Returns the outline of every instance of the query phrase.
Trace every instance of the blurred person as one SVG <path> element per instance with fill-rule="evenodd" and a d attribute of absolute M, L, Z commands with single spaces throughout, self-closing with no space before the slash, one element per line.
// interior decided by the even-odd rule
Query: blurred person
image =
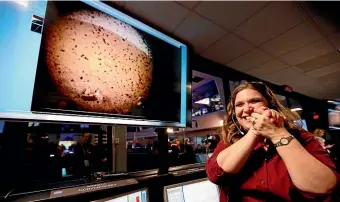
<path fill-rule="evenodd" d="M 179 164 L 179 150 L 177 146 L 173 145 L 171 147 L 171 151 L 169 155 L 169 166 L 178 166 Z"/>
<path fill-rule="evenodd" d="M 175 142 L 174 145 L 176 145 L 178 148 L 180 153 L 184 152 L 184 143 L 183 145 L 179 139 L 177 139 L 173 142 Z"/>
<path fill-rule="evenodd" d="M 190 145 L 190 139 L 188 138 L 184 138 L 184 145 Z"/>
<path fill-rule="evenodd" d="M 219 135 L 213 135 L 212 137 L 214 138 L 210 141 L 211 143 L 209 147 L 210 152 L 213 152 L 217 146 L 217 145 L 220 141 L 220 139 Z"/>
<path fill-rule="evenodd" d="M 187 149 L 190 149 L 188 150 L 193 152 L 194 151 L 193 147 L 194 146 L 190 144 L 190 139 L 188 138 L 184 138 L 184 145 L 183 143 L 184 151 L 182 152 L 186 152 Z"/>
<path fill-rule="evenodd" d="M 326 140 L 323 138 L 325 134 L 325 130 L 323 129 L 322 129 L 319 128 L 315 129 L 313 133 L 315 137 L 315 139 L 319 142 L 322 147 L 330 153 L 329 149 L 333 147 L 335 145 L 333 144 L 326 144 Z"/>
<path fill-rule="evenodd" d="M 219 135 L 214 135 L 213 138 L 214 141 L 218 143 L 217 144 L 219 143 L 221 139 Z"/>
<path fill-rule="evenodd" d="M 93 157 L 94 145 L 92 145 L 92 135 L 88 133 L 85 133 L 82 138 L 82 142 L 77 144 L 74 149 L 75 167 L 75 175 L 79 177 L 81 177 L 90 172 L 90 167 L 93 162 Z"/>
<path fill-rule="evenodd" d="M 211 153 L 210 152 L 211 141 L 207 141 L 209 140 L 205 141 L 203 145 L 204 145 L 206 155 L 207 154 Z"/>
<path fill-rule="evenodd" d="M 198 154 L 199 154 L 203 153 L 203 149 L 201 144 L 198 144 L 195 150 L 195 153 Z"/>
<path fill-rule="evenodd" d="M 152 151 L 152 155 L 154 156 L 158 156 L 159 152 L 158 154 L 158 148 L 159 144 L 158 146 L 158 140 L 154 140 L 152 148 L 153 148 Z"/>
<path fill-rule="evenodd" d="M 149 140 L 147 143 L 146 147 L 146 151 L 149 153 L 152 153 L 153 149 L 153 146 L 152 141 Z"/>
<path fill-rule="evenodd" d="M 196 163 L 196 157 L 194 153 L 192 145 L 188 145 L 188 143 L 185 147 L 185 151 L 184 153 L 180 155 L 179 160 L 181 165 L 189 164 L 193 164 Z"/>
<path fill-rule="evenodd" d="M 246 82 L 233 90 L 227 109 L 227 115 L 223 128 L 222 139 L 216 148 L 212 156 L 206 163 L 206 169 L 209 180 L 218 185 L 220 189 L 220 202 L 229 201 L 229 202 L 240 201 L 329 201 L 333 190 L 338 182 L 339 176 L 336 172 L 335 166 L 329 156 L 311 134 L 294 124 L 292 120 L 300 120 L 299 116 L 283 106 L 275 97 L 273 93 L 267 86 L 260 82 Z"/>

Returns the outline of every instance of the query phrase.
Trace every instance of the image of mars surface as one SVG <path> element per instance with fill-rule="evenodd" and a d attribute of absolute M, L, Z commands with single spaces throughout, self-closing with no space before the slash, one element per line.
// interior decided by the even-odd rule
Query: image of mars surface
<path fill-rule="evenodd" d="M 46 53 L 45 61 L 48 69 L 49 75 L 59 93 L 67 97 L 85 111 L 109 113 L 126 114 L 130 112 L 133 108 L 140 107 L 145 99 L 148 97 L 152 81 L 152 55 L 147 43 L 136 29 L 131 26 L 104 13 L 86 10 L 80 10 L 58 17 L 60 18 L 44 28 L 44 50 Z"/>

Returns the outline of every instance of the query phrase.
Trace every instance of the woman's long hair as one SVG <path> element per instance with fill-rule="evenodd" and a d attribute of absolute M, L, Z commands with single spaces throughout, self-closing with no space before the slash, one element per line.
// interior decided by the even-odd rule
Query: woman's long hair
<path fill-rule="evenodd" d="M 229 103 L 227 107 L 227 112 L 222 129 L 222 138 L 224 142 L 228 145 L 232 145 L 234 143 L 242 137 L 238 128 L 241 129 L 243 128 L 237 123 L 235 112 L 235 103 L 236 95 L 241 91 L 245 89 L 253 89 L 257 91 L 262 94 L 268 104 L 268 108 L 273 109 L 279 112 L 279 113 L 287 118 L 284 125 L 288 129 L 297 129 L 302 130 L 301 127 L 294 125 L 294 120 L 297 121 L 301 119 L 299 115 L 284 107 L 276 98 L 273 92 L 266 85 L 261 82 L 247 82 L 242 84 L 241 84 L 234 89 L 231 95 Z M 299 125 L 301 126 L 301 121 Z"/>

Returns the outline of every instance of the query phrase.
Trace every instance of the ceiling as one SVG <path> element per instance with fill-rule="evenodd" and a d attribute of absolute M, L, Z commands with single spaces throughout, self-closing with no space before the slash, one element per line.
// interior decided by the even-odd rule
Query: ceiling
<path fill-rule="evenodd" d="M 182 1 L 174 2 L 170 1 L 146 2 L 127 1 L 115 3 L 121 7 L 141 18 L 147 23 L 154 25 L 192 45 L 196 53 L 204 57 L 237 70 L 279 85 L 285 84 L 293 87 L 294 91 L 319 99 L 340 99 L 340 56 L 338 50 L 340 46 L 340 34 L 337 27 L 322 17 L 304 2 L 268 2 L 204 1 L 200 2 L 194 1 Z"/>

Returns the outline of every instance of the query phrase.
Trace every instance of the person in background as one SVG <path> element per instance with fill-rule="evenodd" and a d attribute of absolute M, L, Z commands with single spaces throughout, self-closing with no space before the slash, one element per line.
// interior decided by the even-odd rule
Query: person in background
<path fill-rule="evenodd" d="M 188 151 L 186 150 L 188 149 L 193 152 L 194 151 L 193 147 L 194 146 L 190 144 L 190 139 L 188 138 L 184 138 L 184 146 L 183 144 L 184 148 L 184 152 Z"/>
<path fill-rule="evenodd" d="M 180 140 L 178 139 L 177 138 L 174 142 L 176 143 L 173 145 L 177 146 L 180 153 L 184 152 L 184 144 L 181 144 Z"/>
<path fill-rule="evenodd" d="M 212 138 L 211 144 L 209 148 L 211 152 L 213 152 L 215 148 L 216 148 L 218 143 L 220 142 L 220 138 L 219 135 L 213 135 L 213 140 Z"/>
<path fill-rule="evenodd" d="M 227 113 L 223 128 L 222 139 L 216 148 L 212 156 L 206 163 L 206 170 L 209 180 L 220 187 L 220 202 L 249 201 L 329 201 L 333 191 L 338 183 L 339 179 L 335 166 L 329 156 L 311 134 L 294 124 L 292 120 L 300 120 L 299 116 L 283 106 L 275 97 L 274 93 L 264 84 L 260 82 L 247 82 L 238 86 L 232 93 L 227 109 Z"/>
<path fill-rule="evenodd" d="M 315 137 L 315 139 L 319 142 L 322 147 L 330 153 L 329 149 L 331 149 L 334 145 L 335 144 L 330 145 L 326 145 L 326 140 L 323 138 L 325 134 L 325 130 L 318 128 L 316 129 L 315 129 L 313 133 Z"/>
<path fill-rule="evenodd" d="M 180 155 L 179 160 L 181 165 L 189 164 L 193 164 L 196 163 L 196 157 L 194 153 L 192 145 L 188 144 L 185 147 L 185 151 L 184 153 Z"/>
<path fill-rule="evenodd" d="M 74 149 L 75 159 L 75 175 L 78 176 L 82 176 L 90 173 L 91 171 L 91 166 L 93 162 L 93 159 L 94 145 L 92 145 L 92 135 L 87 133 L 85 133 L 82 138 L 82 142 L 77 144 Z"/>
<path fill-rule="evenodd" d="M 190 145 L 190 139 L 188 138 L 184 138 L 184 146 L 189 145 Z"/>
<path fill-rule="evenodd" d="M 179 150 L 177 146 L 173 145 L 171 147 L 171 151 L 168 157 L 169 157 L 168 163 L 169 161 L 169 166 L 178 166 L 179 164 Z"/>
<path fill-rule="evenodd" d="M 203 149 L 201 144 L 198 144 L 195 150 L 195 153 L 198 154 L 199 154 L 203 153 Z"/>
<path fill-rule="evenodd" d="M 150 139 L 147 143 L 146 148 L 147 153 L 152 153 L 153 149 L 153 145 Z"/>

